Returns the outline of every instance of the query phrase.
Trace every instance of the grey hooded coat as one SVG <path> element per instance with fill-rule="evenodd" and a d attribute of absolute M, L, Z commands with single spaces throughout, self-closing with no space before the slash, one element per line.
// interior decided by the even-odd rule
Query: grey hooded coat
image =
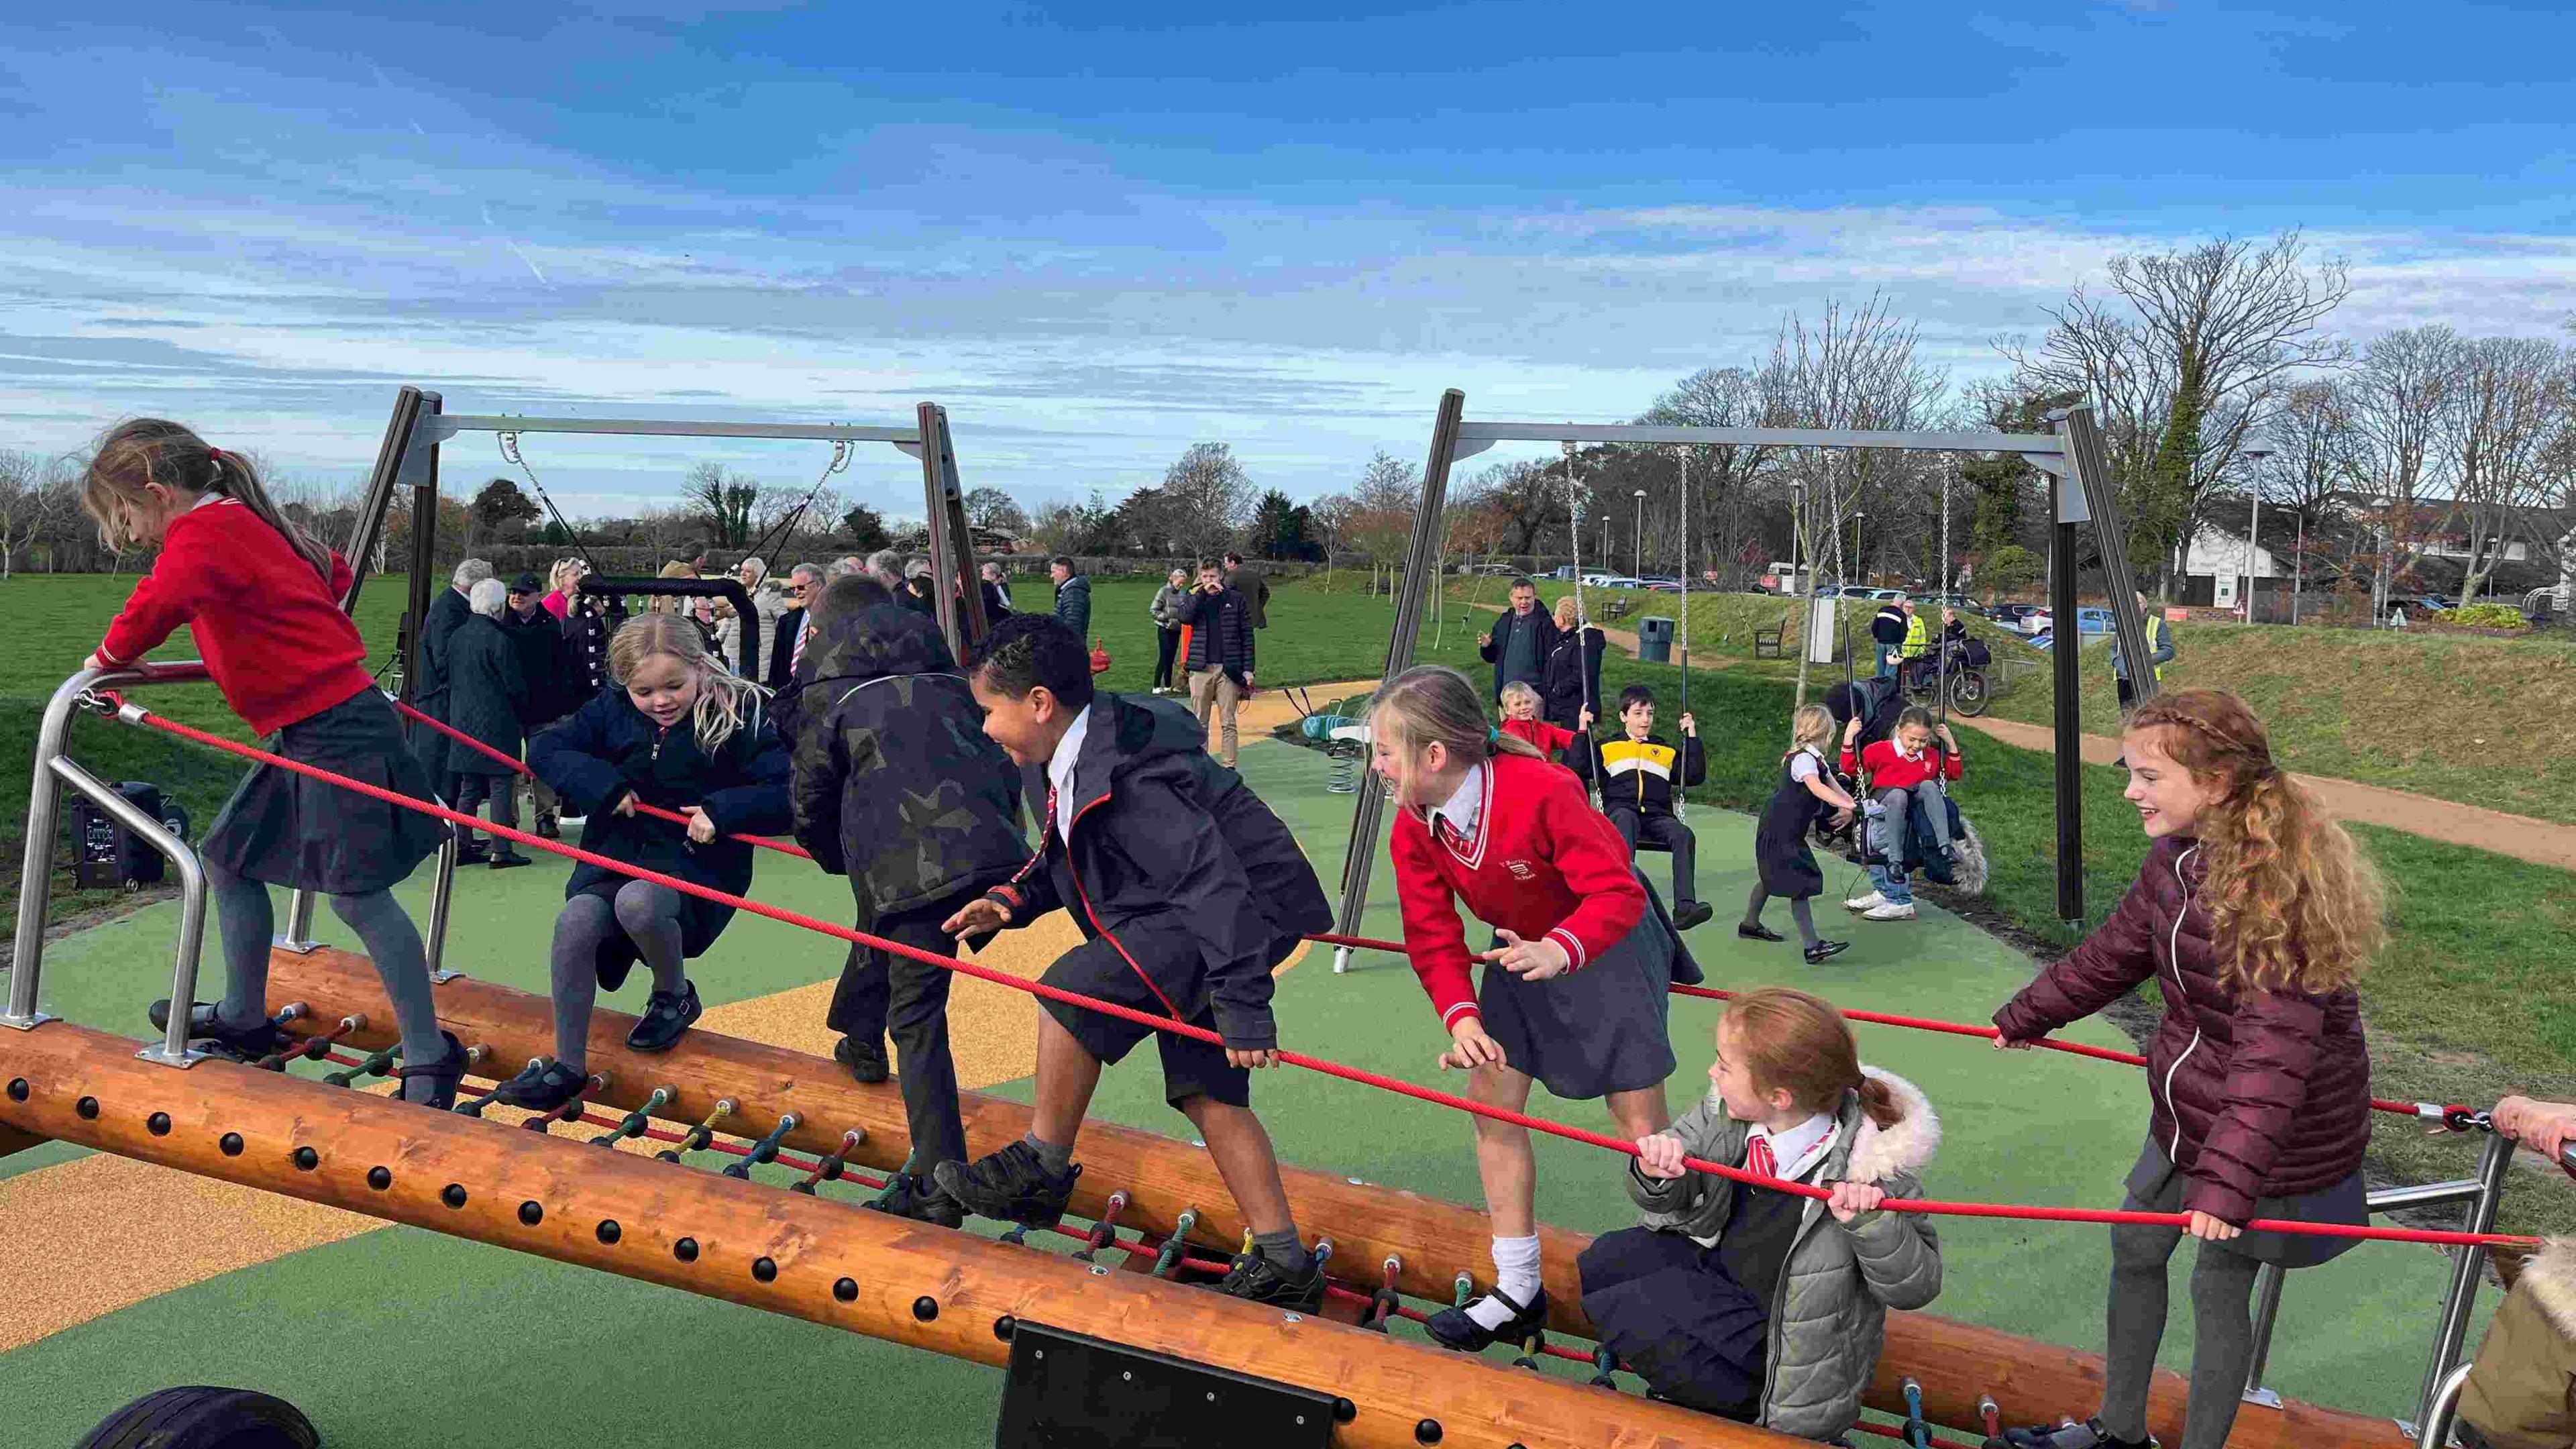
<path fill-rule="evenodd" d="M 1777 1432 L 1815 1440 L 1832 1440 L 1859 1420 L 1862 1396 L 1880 1357 L 1887 1308 L 1919 1309 L 1937 1297 L 1943 1279 L 1937 1236 L 1927 1216 L 1880 1211 L 1860 1215 L 1847 1225 L 1834 1221 L 1822 1201 L 1809 1200 L 1769 1309 L 1767 1368 L 1758 1423 Z M 1861 1111 L 1858 1091 L 1847 1091 L 1837 1113 L 1838 1133 L 1823 1162 L 1806 1180 L 1821 1186 L 1840 1180 L 1876 1183 L 1891 1197 L 1922 1197 L 1919 1175 L 1938 1147 L 1941 1127 L 1925 1095 L 1904 1079 L 1864 1065 L 1863 1072 L 1884 1082 L 1904 1108 L 1904 1118 L 1882 1130 Z M 1722 1233 L 1736 1184 L 1703 1172 L 1663 1181 L 1646 1180 L 1631 1169 L 1628 1185 L 1648 1228 L 1711 1239 Z M 1746 1155 L 1749 1124 L 1731 1118 L 1714 1091 L 1672 1127 L 1691 1156 L 1721 1163 L 1740 1163 Z"/>

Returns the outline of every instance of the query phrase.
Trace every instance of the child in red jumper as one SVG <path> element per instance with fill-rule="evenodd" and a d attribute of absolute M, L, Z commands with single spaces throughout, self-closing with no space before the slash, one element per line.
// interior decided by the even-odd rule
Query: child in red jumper
<path fill-rule="evenodd" d="M 1514 681 L 1504 686 L 1500 700 L 1503 717 L 1498 733 L 1527 742 L 1548 760 L 1563 763 L 1562 753 L 1569 746 L 1586 739 L 1591 718 L 1589 709 L 1581 710 L 1579 732 L 1554 725 L 1541 718 L 1542 701 L 1536 689 L 1524 682 Z"/>
<path fill-rule="evenodd" d="M 1928 710 L 1910 706 L 1901 713 L 1891 738 L 1871 743 L 1855 755 L 1853 746 L 1862 725 L 1856 717 L 1846 728 L 1840 764 L 1845 774 L 1863 776 L 1864 799 L 1870 818 L 1870 873 L 1875 890 L 1844 904 L 1871 921 L 1913 920 L 1917 914 L 1904 860 L 1911 812 L 1920 811 L 1937 851 L 1951 851 L 1948 807 L 1939 782 L 1960 780 L 1964 767 L 1956 741 L 1946 723 L 1937 725 L 1939 749 L 1931 744 L 1937 729 Z"/>
<path fill-rule="evenodd" d="M 1666 1027 L 1667 992 L 1677 970 L 1687 982 L 1699 977 L 1633 868 L 1626 845 L 1569 771 L 1547 767 L 1529 743 L 1488 728 L 1475 686 L 1451 669 L 1418 666 L 1382 690 L 1370 717 L 1375 767 L 1399 807 L 1390 837 L 1408 953 L 1452 1040 L 1441 1065 L 1470 1072 L 1468 1093 L 1480 1103 L 1518 1112 L 1526 1106 L 1534 1077 L 1565 1100 L 1604 1098 L 1619 1135 L 1632 1139 L 1662 1131 L 1670 1120 L 1663 1085 L 1676 1064 Z M 1535 1165 L 1527 1129 L 1481 1116 L 1475 1120 L 1478 1161 L 1493 1227 L 1494 1292 L 1431 1317 L 1426 1327 L 1443 1345 L 1470 1350 L 1530 1337 L 1547 1319 L 1533 1206 Z M 1471 954 L 1456 902 L 1495 928 L 1492 949 Z M 1487 963 L 1479 991 L 1470 960 Z"/>
<path fill-rule="evenodd" d="M 349 566 L 282 517 L 246 458 L 214 448 L 176 422 L 138 418 L 104 436 L 84 477 L 82 501 L 108 547 L 160 543 L 160 558 L 135 589 L 86 667 L 109 670 L 133 664 L 186 624 L 227 703 L 279 754 L 418 799 L 432 794 L 391 708 L 362 665 L 365 645 L 341 604 L 353 582 Z M 445 830 L 435 819 L 262 763 L 247 774 L 198 847 L 212 893 L 228 975 L 225 999 L 217 1004 L 156 1003 L 156 1028 L 173 1008 L 191 1010 L 191 1033 L 236 1056 L 255 1059 L 284 1042 L 266 1012 L 266 980 L 274 923 L 268 884 L 322 891 L 363 941 L 382 978 L 403 1038 L 403 1096 L 413 1102 L 450 1106 L 466 1060 L 463 1046 L 438 1027 L 421 937 L 389 890 L 439 845 Z"/>

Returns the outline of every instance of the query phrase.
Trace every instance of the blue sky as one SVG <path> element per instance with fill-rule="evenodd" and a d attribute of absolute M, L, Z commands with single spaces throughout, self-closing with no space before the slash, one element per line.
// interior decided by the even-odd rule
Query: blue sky
<path fill-rule="evenodd" d="M 2036 332 L 2043 307 L 2120 251 L 2295 226 L 2354 264 L 2354 294 L 2334 325 L 2359 337 L 2422 320 L 2536 335 L 2576 312 L 2576 20 L 2558 9 L 2364 4 L 2257 12 L 2182 1 L 1981 8 L 1465 5 L 1385 12 L 1317 5 L 1269 18 L 1217 8 L 861 7 L 609 0 L 583 5 L 449 3 L 390 20 L 313 6 L 124 5 L 113 22 L 0 19 L 0 446 L 65 450 L 122 413 L 166 412 L 310 479 L 349 475 L 370 460 L 395 382 L 438 386 L 453 410 L 891 421 L 924 396 L 949 404 L 966 473 L 1036 500 L 1145 482 L 1192 440 L 1230 440 L 1259 481 L 1304 497 L 1347 484 L 1375 448 L 1418 457 L 1439 389 L 1465 387 L 1473 414 L 1618 420 L 1693 368 L 1752 360 L 1784 313 L 1885 290 L 1956 379 L 1994 370 L 1993 339 Z M 531 439 L 531 461 L 577 513 L 664 499 L 690 461 L 712 455 L 783 484 L 821 465 L 812 447 Z M 899 508 L 918 496 L 908 460 L 878 449 L 847 480 Z"/>

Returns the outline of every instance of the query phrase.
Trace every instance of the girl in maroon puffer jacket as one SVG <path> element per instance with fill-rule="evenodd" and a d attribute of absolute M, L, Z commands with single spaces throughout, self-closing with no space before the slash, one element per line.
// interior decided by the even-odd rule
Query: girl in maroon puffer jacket
<path fill-rule="evenodd" d="M 2126 1210 L 2188 1213 L 2188 1227 L 2115 1226 L 2103 1402 L 2089 1424 L 2010 1431 L 2007 1442 L 2036 1449 L 2148 1446 L 2147 1392 L 2166 1313 L 2166 1264 L 2185 1231 L 2202 1240 L 2191 1283 L 2197 1340 L 2181 1449 L 2220 1449 L 2232 1427 L 2253 1348 L 2248 1300 L 2258 1265 L 2314 1266 L 2356 1240 L 2242 1231 L 2251 1218 L 2362 1224 L 2368 1217 L 2361 1166 L 2369 1134 L 2369 1066 L 2353 979 L 2382 943 L 2380 886 L 2371 867 L 2311 795 L 2273 764 L 2264 729 L 2240 700 L 2224 691 L 2194 690 L 2154 697 L 2129 718 L 2123 743 L 2131 799 L 2153 844 L 2137 879 L 2112 917 L 1995 1014 L 1999 1047 L 2023 1048 L 2155 977 L 2166 1012 L 2148 1049 L 2151 1135 L 2127 1182 Z"/>

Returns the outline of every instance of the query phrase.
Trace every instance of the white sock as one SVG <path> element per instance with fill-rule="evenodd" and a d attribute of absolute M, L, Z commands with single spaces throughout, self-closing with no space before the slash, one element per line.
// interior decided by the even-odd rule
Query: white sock
<path fill-rule="evenodd" d="M 1541 1239 L 1533 1235 L 1515 1238 L 1496 1237 L 1491 1240 L 1497 1290 L 1523 1306 L 1532 1303 L 1541 1286 Z M 1467 1315 L 1486 1330 L 1498 1329 L 1516 1315 L 1514 1309 L 1490 1293 L 1469 1304 Z"/>

